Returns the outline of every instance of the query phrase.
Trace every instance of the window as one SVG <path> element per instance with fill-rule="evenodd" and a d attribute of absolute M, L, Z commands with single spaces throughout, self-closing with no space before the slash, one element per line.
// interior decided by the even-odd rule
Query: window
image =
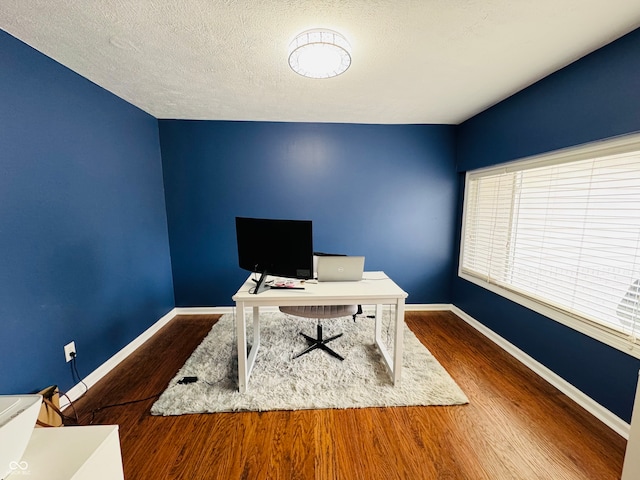
<path fill-rule="evenodd" d="M 640 356 L 640 134 L 556 152 L 495 167 L 468 172 L 466 178 L 460 276 L 635 356 Z"/>

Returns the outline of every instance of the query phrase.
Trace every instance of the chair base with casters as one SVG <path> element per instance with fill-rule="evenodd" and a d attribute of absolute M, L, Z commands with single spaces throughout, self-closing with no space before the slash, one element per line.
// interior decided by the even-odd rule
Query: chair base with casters
<path fill-rule="evenodd" d="M 314 318 L 318 320 L 317 327 L 317 334 L 316 338 L 309 336 L 302 332 L 299 333 L 305 338 L 309 345 L 306 349 L 292 357 L 297 358 L 319 348 L 342 361 L 345 358 L 326 345 L 328 343 L 342 336 L 342 333 L 326 338 L 323 337 L 323 333 L 321 320 L 346 316 L 353 316 L 354 319 L 359 310 L 358 305 L 327 305 L 325 306 L 285 306 L 279 307 L 281 312 L 295 316 L 307 318 Z"/>

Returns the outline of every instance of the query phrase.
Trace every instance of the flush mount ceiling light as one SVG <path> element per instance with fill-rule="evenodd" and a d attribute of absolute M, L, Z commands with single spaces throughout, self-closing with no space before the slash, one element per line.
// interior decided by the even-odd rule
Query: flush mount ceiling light
<path fill-rule="evenodd" d="M 337 76 L 345 72 L 351 64 L 350 45 L 342 35 L 334 31 L 323 29 L 312 29 L 299 34 L 291 43 L 289 47 L 289 66 L 297 73 L 308 78 L 329 78 Z"/>

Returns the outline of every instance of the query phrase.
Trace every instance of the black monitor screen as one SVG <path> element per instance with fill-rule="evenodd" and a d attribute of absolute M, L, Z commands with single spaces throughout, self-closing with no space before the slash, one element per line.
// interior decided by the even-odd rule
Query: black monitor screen
<path fill-rule="evenodd" d="M 313 255 L 312 222 L 308 220 L 282 220 L 236 217 L 236 230 L 239 266 L 243 269 L 261 274 L 266 273 L 276 276 L 304 279 L 309 279 L 313 277 Z"/>

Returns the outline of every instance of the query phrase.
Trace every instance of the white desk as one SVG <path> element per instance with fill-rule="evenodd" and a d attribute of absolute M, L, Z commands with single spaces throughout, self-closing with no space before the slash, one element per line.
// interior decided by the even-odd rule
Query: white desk
<path fill-rule="evenodd" d="M 286 289 L 268 290 L 256 295 L 251 293 L 256 285 L 251 275 L 232 298 L 236 304 L 236 316 L 239 392 L 244 393 L 247 389 L 249 379 L 260 344 L 260 324 L 259 307 L 319 305 L 376 305 L 375 334 L 375 342 L 382 354 L 385 363 L 391 374 L 394 384 L 400 381 L 402 366 L 404 307 L 407 294 L 382 272 L 365 272 L 363 280 L 356 282 L 331 282 L 305 283 L 305 290 Z M 395 305 L 395 318 L 393 360 L 381 339 L 381 327 L 382 305 Z M 245 308 L 253 307 L 253 339 L 251 351 L 247 352 L 246 324 Z"/>

